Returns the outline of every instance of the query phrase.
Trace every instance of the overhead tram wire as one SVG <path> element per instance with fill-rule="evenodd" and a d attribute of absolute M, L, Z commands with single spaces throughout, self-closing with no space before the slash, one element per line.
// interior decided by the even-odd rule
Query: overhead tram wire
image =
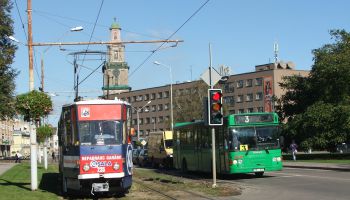
<path fill-rule="evenodd" d="M 198 13 L 210 0 L 208 0 L 202 4 L 186 21 L 172 34 L 165 40 L 170 40 L 182 27 Z M 129 78 L 137 71 L 152 57 L 166 42 L 163 42 L 157 49 L 144 59 L 144 60 L 135 70 L 130 73 Z"/>
<path fill-rule="evenodd" d="M 25 28 L 21 15 L 19 11 L 18 4 L 17 5 L 17 0 L 15 0 L 15 3 L 18 14 L 21 22 L 22 28 L 24 32 L 24 34 L 26 38 L 26 41 L 28 39 Z"/>
<path fill-rule="evenodd" d="M 104 1 L 105 0 L 102 0 L 101 3 L 98 13 L 98 14 L 95 21 L 92 32 L 90 36 L 89 43 L 90 43 L 96 27 L 96 25 L 100 15 Z M 84 60 L 85 60 L 86 55 L 85 53 L 82 61 L 82 65 L 84 64 Z M 88 43 L 86 50 L 86 53 L 89 49 L 89 45 L 90 46 Z M 80 70 L 79 68 L 78 75 L 80 71 Z M 79 85 L 78 83 L 77 87 Z"/>
<path fill-rule="evenodd" d="M 73 21 L 80 22 L 88 24 L 94 24 L 94 23 L 87 21 L 79 19 L 62 16 L 55 14 L 50 13 L 43 11 L 37 10 L 33 10 L 33 12 L 37 13 L 39 15 L 47 17 L 52 19 L 52 20 L 58 23 L 60 23 L 53 19 L 49 16 L 52 16 L 68 20 Z M 157 37 L 150 35 L 142 33 L 140 33 L 133 31 L 127 30 L 123 28 L 121 31 L 129 33 L 131 33 L 142 36 L 152 38 L 164 40 L 164 38 Z M 108 25 L 96 24 L 96 26 L 107 28 L 109 28 L 109 26 Z"/>

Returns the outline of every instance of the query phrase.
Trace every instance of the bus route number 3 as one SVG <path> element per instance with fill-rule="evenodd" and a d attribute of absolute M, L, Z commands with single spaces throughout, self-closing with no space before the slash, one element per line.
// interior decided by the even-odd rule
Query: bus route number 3
<path fill-rule="evenodd" d="M 98 167 L 97 172 L 101 172 L 101 173 L 105 172 L 105 167 Z"/>

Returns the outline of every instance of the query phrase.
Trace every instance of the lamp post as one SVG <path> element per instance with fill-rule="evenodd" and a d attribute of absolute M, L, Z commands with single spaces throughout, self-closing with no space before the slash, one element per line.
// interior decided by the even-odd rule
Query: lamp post
<path fill-rule="evenodd" d="M 152 102 L 150 101 L 148 101 L 144 106 L 138 109 L 134 108 L 136 107 L 131 106 L 137 113 L 137 140 L 138 142 L 140 138 L 139 137 L 139 129 L 140 131 L 139 124 L 139 112 L 149 104 Z"/>
<path fill-rule="evenodd" d="M 172 67 L 167 65 L 165 65 L 157 61 L 154 61 L 154 64 L 157 65 L 165 67 L 169 70 L 170 80 L 170 102 L 171 118 L 171 131 L 173 131 L 174 122 L 173 115 L 173 97 L 172 92 L 173 94 L 172 84 L 173 80 L 172 71 Z"/>

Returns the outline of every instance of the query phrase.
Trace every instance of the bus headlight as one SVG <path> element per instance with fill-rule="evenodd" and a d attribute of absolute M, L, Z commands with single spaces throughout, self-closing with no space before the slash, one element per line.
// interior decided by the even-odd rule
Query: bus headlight
<path fill-rule="evenodd" d="M 238 164 L 242 164 L 243 162 L 243 160 L 238 160 Z"/>
<path fill-rule="evenodd" d="M 275 162 L 280 162 L 281 161 L 281 157 L 273 157 L 272 161 Z"/>
<path fill-rule="evenodd" d="M 115 170 L 119 170 L 120 166 L 118 163 L 115 163 L 113 166 L 114 171 Z"/>
<path fill-rule="evenodd" d="M 236 165 L 237 164 L 237 160 L 233 160 L 233 164 Z"/>
<path fill-rule="evenodd" d="M 89 170 L 90 168 L 91 167 L 87 164 L 86 163 L 83 167 L 83 169 L 85 172 Z"/>

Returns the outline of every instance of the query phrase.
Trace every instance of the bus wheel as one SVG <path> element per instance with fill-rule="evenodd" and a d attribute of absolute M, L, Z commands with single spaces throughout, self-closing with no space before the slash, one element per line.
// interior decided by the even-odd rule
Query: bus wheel
<path fill-rule="evenodd" d="M 262 177 L 264 173 L 265 172 L 255 172 L 255 176 L 258 177 Z"/>
<path fill-rule="evenodd" d="M 187 167 L 187 163 L 185 159 L 183 159 L 182 164 L 182 168 L 181 168 L 183 173 L 187 173 L 188 171 Z"/>

